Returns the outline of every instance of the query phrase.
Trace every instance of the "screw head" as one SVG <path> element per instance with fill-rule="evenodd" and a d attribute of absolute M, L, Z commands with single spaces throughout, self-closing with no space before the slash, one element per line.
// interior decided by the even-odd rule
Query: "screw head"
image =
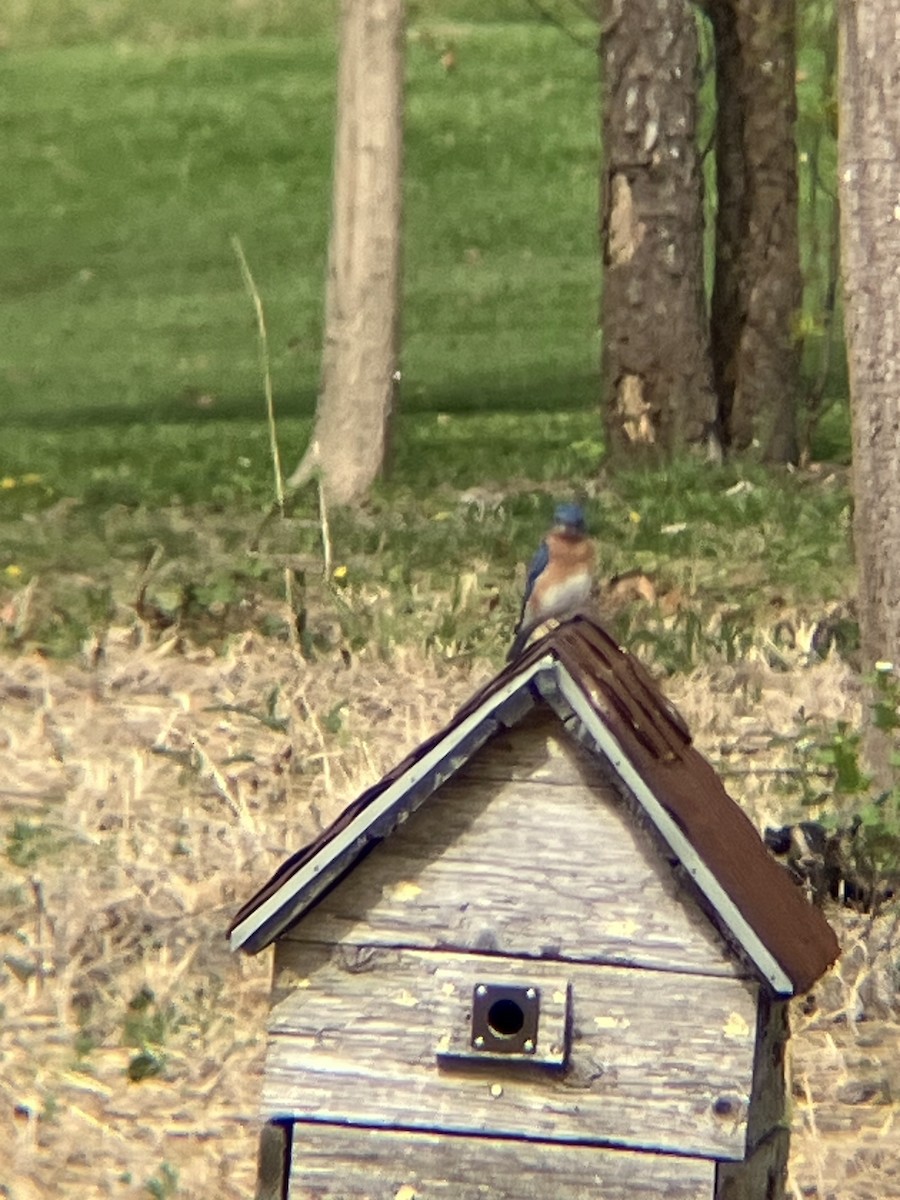
<path fill-rule="evenodd" d="M 487 994 L 487 990 L 486 985 L 480 984 L 476 986 L 476 994 L 482 997 Z"/>
<path fill-rule="evenodd" d="M 523 1048 L 524 1052 L 529 1054 L 534 1053 L 535 1049 L 534 1043 L 531 1039 L 527 1039 L 523 1044 Z"/>
<path fill-rule="evenodd" d="M 529 987 L 526 992 L 526 998 L 529 1000 L 534 1000 L 536 997 L 536 991 L 533 987 Z"/>
<path fill-rule="evenodd" d="M 474 1039 L 474 1043 L 475 1048 L 480 1049 L 484 1048 L 485 1042 L 484 1037 L 479 1035 Z"/>

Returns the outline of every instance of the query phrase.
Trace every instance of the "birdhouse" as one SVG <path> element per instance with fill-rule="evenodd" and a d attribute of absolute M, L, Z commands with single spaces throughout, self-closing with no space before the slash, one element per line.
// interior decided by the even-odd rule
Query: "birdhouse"
<path fill-rule="evenodd" d="M 819 910 L 811 907 L 692 743 L 685 724 L 642 668 L 595 623 L 579 616 L 540 640 L 470 699 L 448 724 L 350 805 L 315 841 L 292 856 L 237 915 L 229 932 L 233 947 L 254 953 L 275 942 L 273 993 L 262 1105 L 264 1117 L 258 1197 L 267 1199 L 496 1200 L 662 1197 L 676 1200 L 774 1200 L 782 1195 L 788 1147 L 783 1071 L 789 998 L 808 989 L 838 955 L 836 938 Z"/>

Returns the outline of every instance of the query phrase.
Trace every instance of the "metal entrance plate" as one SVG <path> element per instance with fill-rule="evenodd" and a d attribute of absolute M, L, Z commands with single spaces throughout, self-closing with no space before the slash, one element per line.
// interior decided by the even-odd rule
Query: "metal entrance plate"
<path fill-rule="evenodd" d="M 543 980 L 539 984 L 479 981 L 462 988 L 457 1020 L 441 1039 L 436 1057 L 443 1063 L 489 1061 L 529 1063 L 536 1066 L 563 1068 L 568 1057 L 570 989 L 566 980 Z"/>
<path fill-rule="evenodd" d="M 474 987 L 471 1042 L 473 1049 L 502 1054 L 535 1054 L 537 1047 L 540 1010 L 540 990 L 532 986 L 513 986 L 478 982 Z"/>

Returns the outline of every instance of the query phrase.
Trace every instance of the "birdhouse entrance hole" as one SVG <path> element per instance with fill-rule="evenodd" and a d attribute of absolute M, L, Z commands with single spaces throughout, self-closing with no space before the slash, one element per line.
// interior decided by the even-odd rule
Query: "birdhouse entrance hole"
<path fill-rule="evenodd" d="M 536 1051 L 541 992 L 535 987 L 480 983 L 475 986 L 473 995 L 471 1044 L 475 1050 L 492 1053 L 533 1055 Z"/>
<path fill-rule="evenodd" d="M 525 1016 L 520 1006 L 513 1000 L 504 998 L 494 1002 L 488 1012 L 488 1022 L 491 1032 L 500 1037 L 512 1037 L 520 1032 L 524 1024 Z"/>

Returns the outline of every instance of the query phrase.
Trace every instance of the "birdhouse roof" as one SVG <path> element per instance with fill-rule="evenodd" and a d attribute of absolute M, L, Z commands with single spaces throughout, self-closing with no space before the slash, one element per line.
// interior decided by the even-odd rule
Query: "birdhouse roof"
<path fill-rule="evenodd" d="M 496 731 L 515 726 L 534 706 L 545 704 L 631 796 L 695 884 L 714 920 L 778 995 L 802 994 L 834 962 L 839 952 L 836 937 L 820 911 L 808 903 L 785 869 L 770 856 L 752 823 L 727 793 L 713 768 L 693 746 L 687 726 L 641 665 L 593 621 L 582 615 L 564 623 L 529 648 L 470 699 L 447 724 L 354 801 L 315 840 L 288 858 L 264 887 L 236 915 L 229 930 L 232 948 L 257 953 L 311 908 L 329 888 L 457 772 Z"/>

